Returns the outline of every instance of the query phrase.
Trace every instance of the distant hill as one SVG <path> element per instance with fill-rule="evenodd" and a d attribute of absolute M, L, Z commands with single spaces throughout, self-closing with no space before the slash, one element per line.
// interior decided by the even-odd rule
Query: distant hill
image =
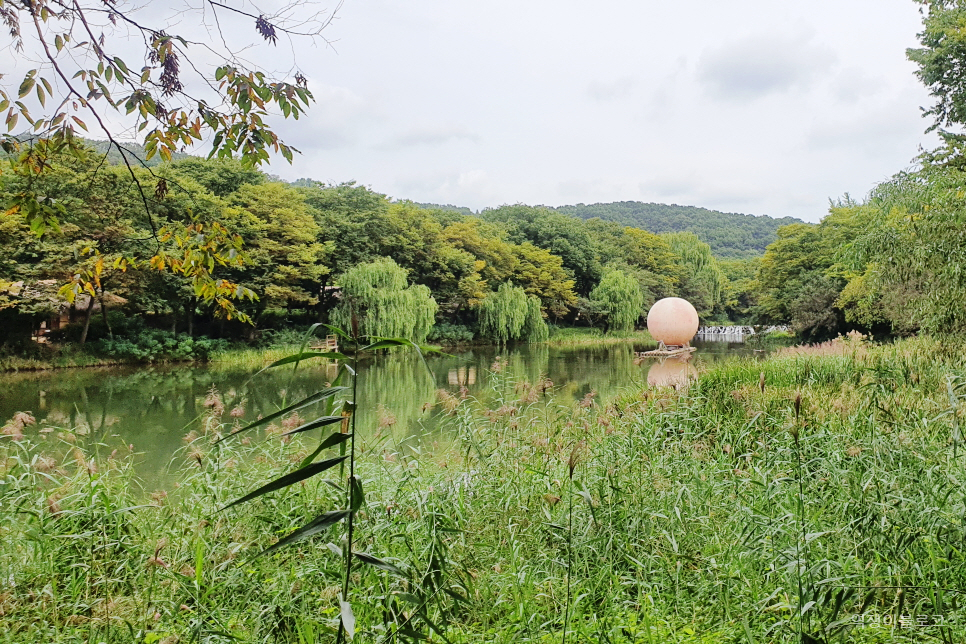
<path fill-rule="evenodd" d="M 474 211 L 467 207 L 456 206 L 451 204 L 418 203 L 414 202 L 415 205 L 424 209 L 437 210 L 451 212 L 455 212 L 464 215 L 476 215 Z"/>
<path fill-rule="evenodd" d="M 156 166 L 164 161 L 159 154 L 146 161 L 146 152 L 144 146 L 138 143 L 130 142 L 120 142 L 121 146 L 137 159 L 128 156 L 128 161 L 133 165 L 144 165 L 150 167 Z M 100 154 L 107 153 L 107 162 L 115 165 L 124 164 L 120 153 L 109 141 L 84 139 L 86 144 Z M 189 158 L 193 155 L 175 152 L 172 156 L 172 162 Z"/>
<path fill-rule="evenodd" d="M 146 152 L 144 146 L 137 142 L 119 142 L 128 154 L 128 159 L 132 166 L 140 166 L 155 167 L 164 161 L 159 155 L 155 155 L 151 160 L 146 160 Z M 75 138 L 81 141 L 88 147 L 99 154 L 107 154 L 107 162 L 115 165 L 124 164 L 120 153 L 109 141 L 88 139 L 79 136 Z M 23 133 L 15 136 L 21 143 L 26 143 L 36 138 L 32 133 Z M 172 161 L 182 160 L 194 156 L 188 154 L 175 152 L 172 156 Z M 0 159 L 9 156 L 0 152 Z"/>
<path fill-rule="evenodd" d="M 582 204 L 558 207 L 553 210 L 585 219 L 597 218 L 647 230 L 654 233 L 689 231 L 694 233 L 703 241 L 709 244 L 715 257 L 727 259 L 736 259 L 762 256 L 766 247 L 775 240 L 778 227 L 795 223 L 805 223 L 796 218 L 786 217 L 778 219 L 763 215 L 759 216 L 721 212 L 698 207 L 626 201 L 624 202 L 600 203 L 588 205 Z"/>

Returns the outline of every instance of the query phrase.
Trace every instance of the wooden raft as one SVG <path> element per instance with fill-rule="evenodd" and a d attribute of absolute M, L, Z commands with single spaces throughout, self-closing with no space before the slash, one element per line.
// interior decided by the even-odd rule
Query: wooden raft
<path fill-rule="evenodd" d="M 694 347 L 684 346 L 686 347 L 664 347 L 653 350 L 642 352 L 635 352 L 635 356 L 639 358 L 649 358 L 653 357 L 658 358 L 664 358 L 689 355 L 697 349 Z"/>

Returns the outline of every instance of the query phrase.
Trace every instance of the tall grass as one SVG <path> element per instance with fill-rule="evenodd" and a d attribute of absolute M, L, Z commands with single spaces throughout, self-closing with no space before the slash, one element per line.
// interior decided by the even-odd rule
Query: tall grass
<path fill-rule="evenodd" d="M 591 344 L 604 346 L 613 344 L 636 343 L 645 344 L 654 342 L 647 330 L 636 330 L 628 332 L 613 332 L 605 334 L 602 330 L 595 328 L 571 327 L 552 327 L 550 336 L 546 343 L 555 346 L 578 346 Z"/>
<path fill-rule="evenodd" d="M 853 341 L 852 351 L 713 364 L 688 391 L 628 389 L 612 401 L 589 396 L 574 405 L 558 404 L 549 383 L 516 381 L 495 363 L 486 393 L 474 398 L 454 388 L 440 393 L 441 427 L 430 437 L 389 437 L 359 427 L 356 471 L 366 492 L 354 538 L 359 551 L 379 554 L 402 574 L 369 566 L 353 568 L 355 642 L 442 640 L 412 619 L 417 609 L 453 642 L 741 642 L 964 642 L 966 571 L 966 465 L 954 439 L 964 408 L 966 365 L 960 354 L 931 339 L 915 339 L 881 347 Z M 2 439 L 0 507 L 0 642 L 160 642 L 189 641 L 332 642 L 336 638 L 343 587 L 343 541 L 324 535 L 261 558 L 252 557 L 314 515 L 344 506 L 346 490 L 338 478 L 306 481 L 221 513 L 216 510 L 307 457 L 313 443 L 281 440 L 274 429 L 248 441 L 213 443 L 229 429 L 211 420 L 195 434 L 172 465 L 179 483 L 162 494 L 139 490 L 126 446 L 79 444 L 68 430 Z"/>

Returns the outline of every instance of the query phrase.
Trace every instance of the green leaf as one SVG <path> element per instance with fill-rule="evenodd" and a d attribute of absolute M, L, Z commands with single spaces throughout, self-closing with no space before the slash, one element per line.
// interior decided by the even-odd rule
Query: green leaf
<path fill-rule="evenodd" d="M 429 638 L 421 633 L 406 625 L 401 625 L 396 632 L 404 637 L 408 638 L 411 640 L 428 640 Z"/>
<path fill-rule="evenodd" d="M 321 442 L 319 446 L 308 456 L 300 463 L 299 468 L 304 467 L 308 465 L 324 450 L 343 443 L 350 438 L 353 434 L 337 432 L 331 435 Z"/>
<path fill-rule="evenodd" d="M 324 358 L 340 360 L 349 359 L 344 354 L 336 352 L 320 352 L 308 351 L 292 355 L 281 359 L 265 367 L 262 371 L 287 364 L 300 361 L 305 359 L 318 358 Z"/>
<path fill-rule="evenodd" d="M 309 343 L 315 331 L 322 323 L 313 323 L 306 331 L 303 336 L 299 349 L 299 355 L 305 353 Z M 297 369 L 301 360 L 296 360 L 293 370 L 293 374 Z"/>
<path fill-rule="evenodd" d="M 333 467 L 345 460 L 348 456 L 340 456 L 315 463 L 285 475 L 259 488 L 245 496 L 223 507 L 220 511 L 224 510 L 266 494 L 312 477 L 317 474 Z"/>
<path fill-rule="evenodd" d="M 353 512 L 357 512 L 364 504 L 365 496 L 360 476 L 353 476 L 350 482 L 350 497 L 351 501 L 350 508 Z"/>
<path fill-rule="evenodd" d="M 754 637 L 752 633 L 748 622 L 747 617 L 742 617 L 742 626 L 748 640 L 749 644 L 757 644 L 757 641 Z"/>
<path fill-rule="evenodd" d="M 34 76 L 37 70 L 31 70 L 24 79 L 19 89 L 19 98 L 25 97 L 33 88 L 35 84 Z"/>
<path fill-rule="evenodd" d="M 339 422 L 343 420 L 343 416 L 323 416 L 304 424 L 282 435 L 289 435 L 303 432 Z M 347 435 L 339 433 L 339 437 Z"/>
<path fill-rule="evenodd" d="M 311 537 L 324 531 L 333 525 L 343 520 L 351 514 L 349 510 L 339 510 L 326 512 L 319 516 L 308 524 L 296 530 L 272 546 L 260 553 L 258 556 L 264 556 L 281 548 L 301 540 Z"/>
<path fill-rule="evenodd" d="M 413 605 L 417 606 L 423 603 L 423 600 L 417 596 L 411 593 L 403 592 L 393 592 L 392 596 Z"/>
<path fill-rule="evenodd" d="M 389 338 L 385 339 L 381 339 L 360 349 L 362 351 L 369 351 L 381 349 L 385 349 L 403 346 L 416 346 L 415 344 L 408 340 L 400 338 Z"/>
<path fill-rule="evenodd" d="M 288 413 L 305 407 L 330 397 L 334 396 L 338 392 L 346 390 L 348 387 L 329 387 L 307 397 L 281 410 L 254 422 L 216 441 L 216 444 L 231 437 L 235 436 L 243 432 L 268 423 Z"/>
<path fill-rule="evenodd" d="M 345 601 L 340 601 L 340 605 L 341 623 L 345 630 L 347 635 L 350 640 L 354 638 L 355 624 L 355 617 L 350 603 Z"/>
<path fill-rule="evenodd" d="M 407 575 L 402 569 L 395 565 L 378 558 L 370 554 L 361 552 L 354 552 L 353 556 L 364 563 L 374 567 L 388 572 L 401 578 L 406 579 Z"/>
<path fill-rule="evenodd" d="M 343 338 L 350 341 L 352 340 L 351 336 L 345 331 L 338 327 L 322 323 L 320 323 L 322 327 Z"/>
<path fill-rule="evenodd" d="M 469 600 L 466 596 L 456 592 L 448 588 L 443 588 L 444 592 L 456 601 L 465 604 L 469 605 Z"/>

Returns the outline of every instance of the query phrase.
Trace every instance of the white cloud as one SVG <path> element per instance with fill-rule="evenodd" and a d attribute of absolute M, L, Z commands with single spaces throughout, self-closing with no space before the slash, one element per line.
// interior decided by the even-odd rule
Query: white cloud
<path fill-rule="evenodd" d="M 417 146 L 439 146 L 456 141 L 465 141 L 477 143 L 481 140 L 479 136 L 463 128 L 455 126 L 428 126 L 424 127 L 414 128 L 392 136 L 386 141 L 376 146 L 380 150 L 395 150 Z"/>
<path fill-rule="evenodd" d="M 628 97 L 631 93 L 635 84 L 634 79 L 628 76 L 624 76 L 610 81 L 594 80 L 589 83 L 586 90 L 586 94 L 593 99 L 599 101 L 607 101 L 623 99 Z"/>
<path fill-rule="evenodd" d="M 730 100 L 748 100 L 786 91 L 794 87 L 803 88 L 821 74 L 828 71 L 836 60 L 836 54 L 828 47 L 811 42 L 810 38 L 800 36 L 784 37 L 768 36 L 748 37 L 706 50 L 699 59 L 697 71 L 698 80 L 712 96 Z"/>
<path fill-rule="evenodd" d="M 835 97 L 839 100 L 846 103 L 854 103 L 864 100 L 873 99 L 882 94 L 889 84 L 886 78 L 873 76 L 857 66 L 841 71 L 831 82 L 831 89 Z"/>
<path fill-rule="evenodd" d="M 366 99 L 346 87 L 326 85 L 310 85 L 316 102 L 310 106 L 309 111 L 298 120 L 290 119 L 275 121 L 279 135 L 288 143 L 303 151 L 316 150 L 331 150 L 347 148 L 362 141 L 365 127 L 370 121 L 379 119 L 379 114 Z"/>
<path fill-rule="evenodd" d="M 400 199 L 481 207 L 520 202 L 551 205 L 637 199 L 815 220 L 827 211 L 828 198 L 868 192 L 874 183 L 905 167 L 921 145 L 935 145 L 917 109 L 932 102 L 904 55 L 922 27 L 916 4 L 907 0 L 813 0 L 807 3 L 783 3 L 772 0 L 694 0 L 685 4 L 603 0 L 590 11 L 575 0 L 473 3 L 414 0 L 404 5 L 390 0 L 348 0 L 328 37 L 338 39 L 338 55 L 324 48 L 298 50 L 298 59 L 318 100 L 304 120 L 284 125 L 285 140 L 306 151 L 292 166 L 275 162 L 269 170 L 287 177 L 309 176 L 332 182 L 353 179 Z"/>

